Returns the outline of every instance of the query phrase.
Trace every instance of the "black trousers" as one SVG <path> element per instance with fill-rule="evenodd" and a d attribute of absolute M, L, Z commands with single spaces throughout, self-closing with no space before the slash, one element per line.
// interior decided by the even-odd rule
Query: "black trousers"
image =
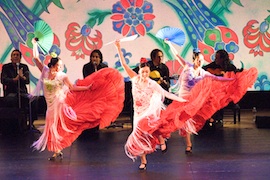
<path fill-rule="evenodd" d="M 1 106 L 8 108 L 8 107 L 13 108 L 17 108 L 21 107 L 21 109 L 25 110 L 26 113 L 30 115 L 30 107 L 31 109 L 31 114 L 32 124 L 33 122 L 33 121 L 38 119 L 37 106 L 37 100 L 35 100 L 29 104 L 29 100 L 26 93 L 21 93 L 20 98 L 19 100 L 19 97 L 17 93 L 11 93 L 9 94 L 3 98 L 4 105 L 3 103 Z M 20 101 L 20 105 L 19 103 Z"/>
<path fill-rule="evenodd" d="M 221 109 L 219 110 L 213 114 L 212 118 L 216 121 L 224 120 L 223 119 L 224 115 L 224 111 L 225 110 Z"/>

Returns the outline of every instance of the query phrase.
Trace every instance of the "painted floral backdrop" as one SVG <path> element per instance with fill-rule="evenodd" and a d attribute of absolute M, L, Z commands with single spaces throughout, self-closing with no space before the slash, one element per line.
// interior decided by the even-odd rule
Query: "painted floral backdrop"
<path fill-rule="evenodd" d="M 191 61 L 192 48 L 199 48 L 203 53 L 207 64 L 213 60 L 215 51 L 219 49 L 227 50 L 235 66 L 242 68 L 257 67 L 259 71 L 258 79 L 250 90 L 270 91 L 270 31 L 269 27 L 270 19 L 270 1 L 260 0 L 90 0 L 0 0 L 0 30 L 1 34 L 0 43 L 0 72 L 3 64 L 10 62 L 10 52 L 14 49 L 20 49 L 23 54 L 22 62 L 29 66 L 31 73 L 31 84 L 30 89 L 34 87 L 40 75 L 38 69 L 33 62 L 32 45 L 31 40 L 34 36 L 35 30 L 34 25 L 36 21 L 43 20 L 52 28 L 54 36 L 52 45 L 48 53 L 39 56 L 46 65 L 53 54 L 61 57 L 65 65 L 65 71 L 73 82 L 82 78 L 82 68 L 89 60 L 89 55 L 93 49 L 100 49 L 103 54 L 105 63 L 126 75 L 120 65 L 116 50 L 113 44 L 106 45 L 106 43 L 136 34 L 140 35 L 136 40 L 122 43 L 122 50 L 127 62 L 131 67 L 135 67 L 142 56 L 150 59 L 150 53 L 152 49 L 159 48 L 164 52 L 164 61 L 170 69 L 171 76 L 179 74 L 182 68 L 174 59 L 166 44 L 160 39 L 155 36 L 159 29 L 167 26 L 176 27 L 182 29 L 186 36 L 186 41 L 182 47 L 175 45 L 180 55 L 187 60 Z M 130 80 L 126 76 L 125 81 Z"/>

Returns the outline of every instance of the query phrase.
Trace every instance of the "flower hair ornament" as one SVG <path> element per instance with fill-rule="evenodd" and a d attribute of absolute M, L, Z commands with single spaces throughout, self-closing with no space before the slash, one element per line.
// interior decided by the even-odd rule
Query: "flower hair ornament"
<path fill-rule="evenodd" d="M 149 61 L 145 58 L 143 56 L 140 60 L 140 62 L 141 64 L 146 63 Z"/>
<path fill-rule="evenodd" d="M 50 55 L 52 58 L 57 58 L 58 56 L 55 52 L 51 52 Z"/>

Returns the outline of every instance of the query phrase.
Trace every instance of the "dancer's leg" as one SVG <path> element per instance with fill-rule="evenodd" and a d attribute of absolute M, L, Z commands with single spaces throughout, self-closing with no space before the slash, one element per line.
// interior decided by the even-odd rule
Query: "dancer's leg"
<path fill-rule="evenodd" d="M 165 139 L 160 135 L 158 138 L 159 140 L 161 150 L 164 154 L 167 150 L 167 147 L 165 141 Z"/>
<path fill-rule="evenodd" d="M 185 153 L 191 153 L 192 152 L 192 148 L 191 135 L 190 133 L 187 133 L 185 137 L 186 144 L 186 148 Z"/>
<path fill-rule="evenodd" d="M 146 170 L 147 161 L 146 156 L 146 154 L 144 154 L 140 157 L 141 159 L 141 163 L 139 167 L 139 170 Z"/>

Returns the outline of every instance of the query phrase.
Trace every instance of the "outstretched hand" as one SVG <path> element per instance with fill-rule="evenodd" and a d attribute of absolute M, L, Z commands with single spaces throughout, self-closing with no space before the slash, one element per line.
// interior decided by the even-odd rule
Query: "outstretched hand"
<path fill-rule="evenodd" d="M 171 42 L 167 39 L 169 38 L 165 38 L 164 40 L 164 44 L 165 43 L 167 44 Z"/>
<path fill-rule="evenodd" d="M 237 79 L 235 78 L 227 78 L 219 76 L 215 76 L 217 77 L 217 80 L 226 81 L 231 81 Z"/>
<path fill-rule="evenodd" d="M 189 101 L 185 99 L 180 97 L 178 98 L 180 98 L 179 101 L 180 102 L 187 102 Z"/>
<path fill-rule="evenodd" d="M 37 44 L 37 42 L 35 38 L 32 38 L 32 42 L 31 40 L 32 44 Z"/>
<path fill-rule="evenodd" d="M 87 90 L 91 90 L 91 88 L 93 84 L 94 83 L 90 84 L 91 85 L 87 86 Z"/>
<path fill-rule="evenodd" d="M 170 47 L 171 49 L 172 45 L 171 41 L 167 38 L 165 38 L 164 41 L 164 43 L 168 44 Z"/>
<path fill-rule="evenodd" d="M 116 39 L 118 40 L 115 40 L 115 46 L 118 48 L 120 48 L 120 40 Z"/>

